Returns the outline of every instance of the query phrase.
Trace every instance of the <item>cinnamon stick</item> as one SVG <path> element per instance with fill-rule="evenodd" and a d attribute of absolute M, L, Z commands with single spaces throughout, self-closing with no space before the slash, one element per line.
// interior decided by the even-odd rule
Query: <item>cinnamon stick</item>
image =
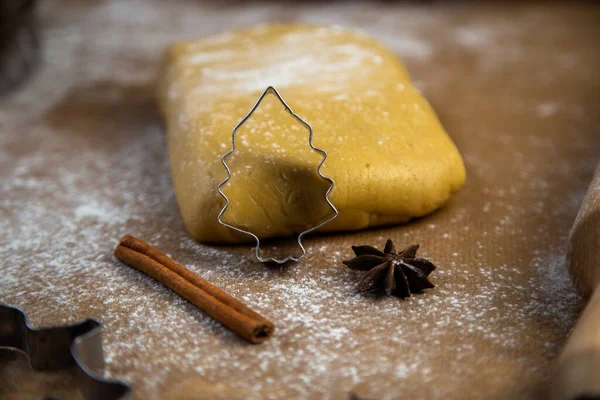
<path fill-rule="evenodd" d="M 253 343 L 261 343 L 271 337 L 274 331 L 274 324 L 250 309 L 243 303 L 186 268 L 147 243 L 130 235 L 125 235 L 121 240 L 114 253 L 117 258 L 126 264 L 145 273 L 168 287 L 231 330 L 240 336 Z"/>

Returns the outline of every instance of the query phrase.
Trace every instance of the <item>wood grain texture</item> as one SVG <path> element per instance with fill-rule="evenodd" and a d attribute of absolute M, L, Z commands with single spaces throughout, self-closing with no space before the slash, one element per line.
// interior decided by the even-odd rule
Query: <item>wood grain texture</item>
<path fill-rule="evenodd" d="M 577 216 L 570 235 L 567 253 L 567 264 L 574 280 L 583 294 L 589 296 L 594 292 L 600 283 L 600 164 L 594 176 Z"/>

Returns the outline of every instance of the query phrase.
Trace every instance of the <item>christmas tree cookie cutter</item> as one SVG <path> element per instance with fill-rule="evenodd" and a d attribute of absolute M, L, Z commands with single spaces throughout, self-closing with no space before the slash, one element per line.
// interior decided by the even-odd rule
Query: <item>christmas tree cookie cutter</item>
<path fill-rule="evenodd" d="M 238 123 L 234 128 L 232 132 L 232 148 L 222 156 L 221 160 L 227 172 L 227 178 L 219 184 L 217 189 L 219 193 L 225 200 L 225 204 L 218 215 L 218 222 L 222 225 L 236 231 L 253 237 L 256 241 L 255 252 L 255 256 L 258 261 L 264 263 L 271 263 L 283 264 L 291 261 L 297 262 L 306 256 L 306 250 L 302 243 L 302 238 L 306 235 L 320 228 L 333 220 L 340 214 L 329 198 L 329 195 L 335 186 L 335 183 L 333 179 L 322 174 L 321 168 L 327 157 L 327 152 L 313 145 L 313 130 L 311 125 L 292 110 L 277 90 L 273 86 L 269 86 L 260 96 L 254 105 L 250 110 Z M 232 225 L 228 224 L 221 219 L 228 208 L 230 203 L 228 197 L 223 193 L 222 188 L 231 178 L 231 172 L 229 167 L 226 162 L 226 158 L 234 152 L 236 148 L 236 134 L 238 130 L 254 113 L 262 101 L 269 94 L 275 95 L 282 104 L 287 112 L 293 116 L 295 120 L 307 129 L 309 133 L 309 144 L 312 150 L 323 156 L 317 168 L 317 173 L 319 177 L 331 183 L 325 194 L 325 200 L 333 211 L 333 216 L 323 222 L 300 233 L 297 237 L 297 242 L 301 249 L 302 255 L 295 257 L 290 255 L 284 258 L 262 258 L 260 255 L 260 240 L 258 236 L 253 233 Z"/>

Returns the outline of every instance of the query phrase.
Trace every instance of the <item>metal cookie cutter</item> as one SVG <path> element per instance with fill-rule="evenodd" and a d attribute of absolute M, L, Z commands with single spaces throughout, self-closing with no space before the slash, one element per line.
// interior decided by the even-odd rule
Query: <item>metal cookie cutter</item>
<path fill-rule="evenodd" d="M 77 385 L 85 400 L 125 400 L 131 397 L 131 387 L 123 382 L 103 378 L 104 360 L 102 348 L 101 325 L 97 320 L 90 319 L 71 325 L 35 329 L 29 326 L 26 316 L 20 309 L 0 303 L 0 348 L 6 348 L 19 351 L 28 356 L 31 367 L 35 370 L 55 370 L 67 368 L 72 365 L 76 365 Z"/>
<path fill-rule="evenodd" d="M 264 263 L 269 262 L 273 262 L 279 264 L 283 264 L 290 261 L 297 262 L 306 256 L 306 251 L 302 243 L 302 238 L 307 234 L 316 230 L 335 219 L 340 214 L 328 197 L 335 185 L 334 180 L 322 174 L 321 168 L 327 157 L 327 152 L 314 146 L 313 141 L 313 131 L 311 125 L 294 112 L 274 87 L 269 86 L 261 95 L 251 109 L 238 123 L 232 131 L 232 148 L 222 156 L 221 160 L 227 172 L 227 178 L 219 184 L 217 190 L 224 199 L 226 203 L 218 215 L 218 222 L 222 225 L 244 234 L 252 236 L 256 240 L 255 255 L 257 260 Z M 234 152 L 236 148 L 236 135 L 237 131 L 250 117 L 258 107 L 267 94 L 272 94 L 276 96 L 283 105 L 286 111 L 289 113 L 309 131 L 309 144 L 312 149 L 322 155 L 323 157 L 317 168 L 317 173 L 322 179 L 326 180 L 331 184 L 325 195 L 325 200 L 334 212 L 334 215 L 329 219 L 300 233 L 297 238 L 297 242 L 303 252 L 299 257 L 289 256 L 282 259 L 260 257 L 260 239 L 253 233 L 228 224 L 222 221 L 222 217 L 229 205 L 229 199 L 221 190 L 224 185 L 231 179 L 231 172 L 226 162 L 226 158 Z"/>

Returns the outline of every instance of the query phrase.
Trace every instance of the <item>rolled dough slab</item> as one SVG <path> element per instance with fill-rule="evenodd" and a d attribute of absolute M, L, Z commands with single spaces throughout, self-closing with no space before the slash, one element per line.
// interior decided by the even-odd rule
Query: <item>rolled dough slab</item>
<path fill-rule="evenodd" d="M 159 98 L 167 128 L 171 169 L 177 198 L 186 227 L 196 240 L 212 242 L 237 242 L 250 239 L 217 224 L 217 215 L 225 203 L 215 188 L 227 176 L 219 158 L 231 148 L 231 130 L 251 108 L 263 90 L 271 85 L 279 90 L 292 109 L 313 126 L 315 145 L 330 153 L 322 171 L 336 181 L 331 198 L 341 215 L 322 229 L 328 231 L 345 231 L 401 222 L 430 213 L 445 203 L 465 182 L 465 171 L 460 154 L 440 124 L 430 105 L 412 85 L 404 66 L 390 50 L 366 35 L 335 27 L 279 25 L 262 25 L 175 44 L 169 48 L 164 59 L 159 86 Z M 252 232 L 262 238 L 286 236 L 301 232 L 327 218 L 332 212 L 323 199 L 329 184 L 315 174 L 321 155 L 310 150 L 307 130 L 290 116 L 274 96 L 267 96 L 253 116 L 237 131 L 237 151 L 227 160 L 234 176 L 223 189 L 232 202 L 224 218 L 226 222 Z"/>

